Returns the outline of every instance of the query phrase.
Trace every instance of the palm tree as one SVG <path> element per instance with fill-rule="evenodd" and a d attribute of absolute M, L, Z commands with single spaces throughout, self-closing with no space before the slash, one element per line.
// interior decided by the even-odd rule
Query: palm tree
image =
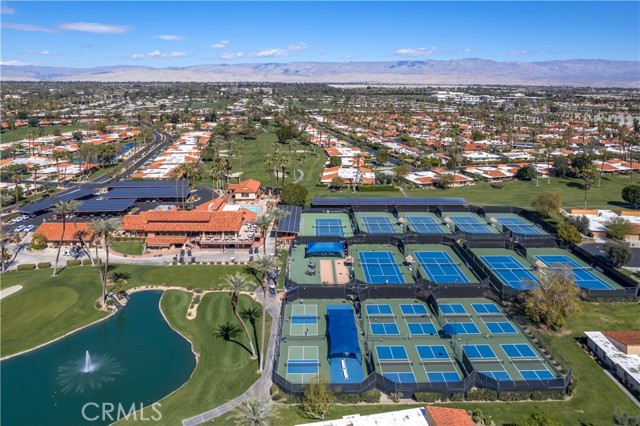
<path fill-rule="evenodd" d="M 236 413 L 234 416 L 236 426 L 270 426 L 274 416 L 272 403 L 268 399 L 262 398 L 251 398 L 238 406 Z"/>
<path fill-rule="evenodd" d="M 184 163 L 182 163 L 173 170 L 174 175 L 176 179 L 176 196 L 180 195 L 179 194 L 178 185 L 178 181 L 184 181 L 189 172 L 188 169 L 189 168 L 188 164 Z M 186 208 L 185 202 L 185 198 L 183 196 L 182 199 L 182 209 L 185 210 Z"/>
<path fill-rule="evenodd" d="M 37 182 L 38 172 L 40 168 L 41 167 L 37 164 L 34 164 L 31 168 L 31 169 L 33 176 L 33 185 L 34 183 L 33 190 L 34 194 L 36 193 L 37 187 Z"/>
<path fill-rule="evenodd" d="M 248 341 L 252 358 L 256 358 L 256 354 L 253 342 L 245 323 L 237 312 L 239 293 L 247 289 L 247 276 L 237 273 L 234 275 L 228 275 L 225 280 L 226 287 L 231 293 L 231 306 L 234 315 L 240 324 Z"/>
<path fill-rule="evenodd" d="M 226 341 L 230 341 L 234 339 L 240 332 L 240 328 L 235 324 L 228 322 L 218 326 L 215 331 L 215 336 Z"/>
<path fill-rule="evenodd" d="M 62 218 L 62 228 L 58 244 L 58 248 L 53 272 L 52 277 L 57 275 L 58 262 L 63 240 L 66 227 L 66 216 L 70 214 L 74 214 L 77 210 L 79 206 L 78 201 L 74 200 L 70 200 L 66 201 L 60 201 L 53 206 L 52 210 L 56 215 L 60 215 Z"/>
<path fill-rule="evenodd" d="M 255 224 L 261 231 L 262 236 L 263 240 L 263 253 L 265 253 L 267 233 L 269 228 L 271 224 L 271 216 L 264 214 L 256 218 Z"/>
<path fill-rule="evenodd" d="M 274 164 L 274 160 L 272 155 L 266 155 L 264 161 L 265 165 L 269 173 L 270 178 L 271 190 L 273 191 L 274 187 L 273 172 Z"/>
<path fill-rule="evenodd" d="M 264 345 L 265 341 L 266 325 L 266 308 L 267 286 L 268 273 L 273 269 L 277 267 L 278 263 L 277 258 L 272 258 L 264 254 L 255 261 L 252 266 L 255 270 L 262 274 L 262 279 L 261 283 L 263 291 L 262 316 L 260 354 L 259 373 L 262 373 L 264 369 L 265 359 Z"/>
<path fill-rule="evenodd" d="M 241 145 L 240 145 L 237 150 L 240 157 L 240 164 L 239 171 L 242 172 L 243 161 L 244 147 Z"/>
<path fill-rule="evenodd" d="M 14 191 L 15 203 L 15 207 L 17 208 L 20 196 L 20 192 L 18 190 L 18 185 L 22 179 L 22 177 L 19 173 L 12 175 L 11 179 L 14 183 L 15 184 Z"/>
<path fill-rule="evenodd" d="M 285 152 L 281 153 L 281 154 L 279 158 L 280 167 L 282 171 L 282 182 L 281 186 L 283 189 L 285 180 L 286 172 L 286 168 L 291 165 L 291 159 L 289 155 Z"/>
<path fill-rule="evenodd" d="M 99 219 L 91 222 L 91 226 L 95 233 L 97 238 L 101 239 L 106 253 L 105 256 L 105 261 L 104 270 L 101 275 L 102 287 L 102 300 L 103 306 L 106 301 L 107 293 L 106 287 L 107 283 L 109 263 L 109 240 L 112 234 L 116 232 L 120 227 L 118 220 L 109 220 Z M 100 268 L 98 268 L 99 274 L 100 272 Z"/>
<path fill-rule="evenodd" d="M 275 246 L 274 256 L 278 257 L 278 234 L 279 220 L 285 217 L 289 216 L 290 212 L 277 208 L 270 213 L 272 221 L 273 219 L 274 226 Z"/>

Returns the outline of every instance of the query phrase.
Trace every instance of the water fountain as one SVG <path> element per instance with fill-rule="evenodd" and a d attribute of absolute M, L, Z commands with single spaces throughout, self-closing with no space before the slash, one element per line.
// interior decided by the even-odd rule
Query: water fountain
<path fill-rule="evenodd" d="M 87 389 L 93 389 L 101 387 L 103 383 L 113 381 L 117 375 L 121 373 L 122 369 L 119 363 L 113 358 L 107 355 L 95 355 L 92 357 L 87 349 L 84 357 L 67 363 L 58 368 L 58 374 L 57 381 L 63 393 L 74 391 L 80 393 Z"/>

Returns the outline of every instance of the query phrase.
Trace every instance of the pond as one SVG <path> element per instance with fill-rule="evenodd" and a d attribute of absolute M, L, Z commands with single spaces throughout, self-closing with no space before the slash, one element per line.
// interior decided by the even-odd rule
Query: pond
<path fill-rule="evenodd" d="M 0 423 L 13 426 L 47 426 L 106 425 L 136 408 L 153 404 L 178 388 L 189 379 L 196 365 L 195 357 L 187 340 L 170 328 L 160 312 L 159 303 L 162 293 L 158 291 L 145 291 L 133 294 L 127 306 L 107 319 L 37 350 L 0 362 L 0 369 L 2 389 Z M 161 416 L 161 405 L 148 416 Z"/>

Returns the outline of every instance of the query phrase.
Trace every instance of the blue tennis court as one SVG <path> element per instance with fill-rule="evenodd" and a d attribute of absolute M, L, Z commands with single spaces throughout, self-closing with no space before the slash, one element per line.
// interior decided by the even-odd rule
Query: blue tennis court
<path fill-rule="evenodd" d="M 483 304 L 471 304 L 471 305 L 478 315 L 482 315 L 501 314 L 500 310 L 495 304 L 491 303 L 485 303 Z"/>
<path fill-rule="evenodd" d="M 427 376 L 430 382 L 435 383 L 452 382 L 456 382 L 460 381 L 460 375 L 455 371 L 448 371 L 444 372 L 427 372 Z"/>
<path fill-rule="evenodd" d="M 509 358 L 514 359 L 538 359 L 538 357 L 533 349 L 527 344 L 501 344 L 500 346 Z"/>
<path fill-rule="evenodd" d="M 408 356 L 406 350 L 404 346 L 376 346 L 376 352 L 378 356 L 378 361 L 408 361 Z"/>
<path fill-rule="evenodd" d="M 478 371 L 478 373 L 480 373 L 494 379 L 494 380 L 499 381 L 510 381 L 512 380 L 510 375 L 509 375 L 507 371 L 503 370 L 498 370 L 496 371 Z"/>
<path fill-rule="evenodd" d="M 411 335 L 433 335 L 437 334 L 435 326 L 430 322 L 422 322 L 418 323 L 407 323 L 409 330 Z"/>
<path fill-rule="evenodd" d="M 415 376 L 412 372 L 383 372 L 383 377 L 384 377 L 396 383 L 417 383 Z"/>
<path fill-rule="evenodd" d="M 425 271 L 432 282 L 439 284 L 464 283 L 469 283 L 469 279 L 465 275 L 447 252 L 428 252 L 416 251 L 414 254 L 418 261 Z"/>
<path fill-rule="evenodd" d="M 491 334 L 516 334 L 517 332 L 516 328 L 510 323 L 506 321 L 502 322 L 484 322 Z"/>
<path fill-rule="evenodd" d="M 405 281 L 395 260 L 391 252 L 359 252 L 358 254 L 365 276 L 365 281 L 370 284 L 404 284 Z"/>
<path fill-rule="evenodd" d="M 374 335 L 399 335 L 399 331 L 398 326 L 394 323 L 370 323 L 371 333 Z"/>
<path fill-rule="evenodd" d="M 479 344 L 477 345 L 462 345 L 462 349 L 470 360 L 477 359 L 497 359 L 496 355 L 490 346 L 485 344 Z"/>
<path fill-rule="evenodd" d="M 467 315 L 467 312 L 462 304 L 446 304 L 444 303 L 439 305 L 439 311 L 445 315 Z"/>
<path fill-rule="evenodd" d="M 568 256 L 562 255 L 536 255 L 535 257 L 549 267 L 554 264 L 560 264 L 564 266 L 570 266 L 575 279 L 575 284 L 580 287 L 588 289 L 610 290 L 614 288 L 609 284 L 591 272 L 589 268 L 580 264 Z"/>
<path fill-rule="evenodd" d="M 519 262 L 513 256 L 507 255 L 487 255 L 479 257 L 506 286 L 519 290 L 529 289 L 538 282 L 537 277 L 528 269 Z"/>
<path fill-rule="evenodd" d="M 421 359 L 422 360 L 450 360 L 450 357 L 444 345 L 417 345 L 416 348 Z"/>
<path fill-rule="evenodd" d="M 378 315 L 392 315 L 392 309 L 390 305 L 386 304 L 368 304 L 364 306 L 366 306 L 366 310 L 367 314 L 371 316 Z"/>
<path fill-rule="evenodd" d="M 418 233 L 425 234 L 443 234 L 444 232 L 440 225 L 431 217 L 415 216 L 406 216 L 405 219 L 413 230 Z"/>
<path fill-rule="evenodd" d="M 313 315 L 292 315 L 291 318 L 291 323 L 294 324 L 301 324 L 305 325 L 312 324 L 317 324 L 317 316 Z"/>
<path fill-rule="evenodd" d="M 515 217 L 497 217 L 496 219 L 499 223 L 507 228 L 511 231 L 517 234 L 529 236 L 536 235 L 544 235 L 545 233 L 532 224 L 527 222 L 522 219 Z"/>
<path fill-rule="evenodd" d="M 316 236 L 336 236 L 340 237 L 344 236 L 343 229 L 343 224 L 341 218 L 317 218 L 315 222 L 315 230 Z"/>
<path fill-rule="evenodd" d="M 459 335 L 464 334 L 480 334 L 478 327 L 472 322 L 459 322 L 455 323 L 448 323 L 446 326 L 451 328 L 455 334 Z"/>
<path fill-rule="evenodd" d="M 287 360 L 286 364 L 287 370 L 287 379 L 299 383 L 304 383 L 319 373 L 319 351 L 317 346 L 291 346 L 288 350 Z"/>
<path fill-rule="evenodd" d="M 519 370 L 519 372 L 523 378 L 528 381 L 541 380 L 550 380 L 556 378 L 549 370 L 543 369 L 545 370 Z"/>
<path fill-rule="evenodd" d="M 392 234 L 396 233 L 388 217 L 372 216 L 362 216 L 362 221 L 368 233 L 375 234 Z"/>
<path fill-rule="evenodd" d="M 422 316 L 427 314 L 427 310 L 425 306 L 426 305 L 418 304 L 401 304 L 400 306 L 402 313 L 406 316 Z"/>
<path fill-rule="evenodd" d="M 473 216 L 450 216 L 451 219 L 459 229 L 466 233 L 475 234 L 493 234 L 493 230 L 480 221 L 477 217 Z"/>

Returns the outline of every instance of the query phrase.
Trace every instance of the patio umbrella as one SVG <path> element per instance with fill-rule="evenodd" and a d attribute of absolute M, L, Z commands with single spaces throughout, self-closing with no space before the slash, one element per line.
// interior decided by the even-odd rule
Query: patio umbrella
<path fill-rule="evenodd" d="M 444 334 L 448 336 L 452 336 L 457 334 L 455 327 L 451 324 L 446 324 L 442 329 Z"/>
<path fill-rule="evenodd" d="M 415 261 L 413 257 L 410 255 L 408 255 L 405 259 L 406 262 L 409 263 L 413 263 Z"/>
<path fill-rule="evenodd" d="M 346 263 L 353 263 L 354 261 L 354 257 L 350 255 L 346 257 L 345 260 Z"/>

